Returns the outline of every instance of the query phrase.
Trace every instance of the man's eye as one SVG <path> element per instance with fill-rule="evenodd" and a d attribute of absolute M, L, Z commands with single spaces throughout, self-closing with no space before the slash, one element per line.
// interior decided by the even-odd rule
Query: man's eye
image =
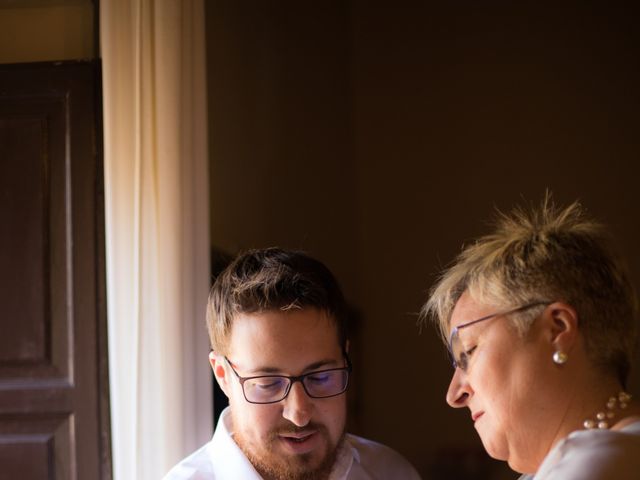
<path fill-rule="evenodd" d="M 310 375 L 306 377 L 308 383 L 309 382 L 315 384 L 322 384 L 327 383 L 331 376 L 330 373 L 318 373 L 320 374 L 316 374 Z"/>
<path fill-rule="evenodd" d="M 271 380 L 266 379 L 259 382 L 255 382 L 254 385 L 257 388 L 261 390 L 276 390 L 280 388 L 282 383 L 279 379 Z"/>

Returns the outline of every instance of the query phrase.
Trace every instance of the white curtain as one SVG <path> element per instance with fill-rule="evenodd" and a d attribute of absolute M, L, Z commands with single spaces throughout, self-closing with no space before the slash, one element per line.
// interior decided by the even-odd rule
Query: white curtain
<path fill-rule="evenodd" d="M 105 191 L 107 251 L 107 284 L 113 463 L 115 480 L 158 480 L 180 458 L 206 441 L 211 435 L 211 378 L 207 361 L 208 345 L 203 321 L 209 284 L 208 194 L 204 17 L 204 0 L 104 0 L 100 2 L 100 28 L 103 75 Z"/>

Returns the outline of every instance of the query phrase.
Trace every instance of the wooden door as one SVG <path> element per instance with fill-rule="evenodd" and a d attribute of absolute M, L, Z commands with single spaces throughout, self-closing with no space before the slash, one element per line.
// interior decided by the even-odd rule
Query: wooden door
<path fill-rule="evenodd" d="M 25 479 L 87 480 L 111 478 L 106 338 L 104 246 L 99 69 L 95 62 L 0 65 L 0 479 Z"/>

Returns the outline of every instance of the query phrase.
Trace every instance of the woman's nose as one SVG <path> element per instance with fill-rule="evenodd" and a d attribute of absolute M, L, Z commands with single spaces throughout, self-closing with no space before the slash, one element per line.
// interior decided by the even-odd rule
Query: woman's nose
<path fill-rule="evenodd" d="M 460 369 L 456 368 L 452 377 L 446 396 L 446 400 L 449 405 L 454 408 L 459 408 L 467 406 L 468 399 L 472 394 L 473 392 L 466 378 L 466 374 Z"/>

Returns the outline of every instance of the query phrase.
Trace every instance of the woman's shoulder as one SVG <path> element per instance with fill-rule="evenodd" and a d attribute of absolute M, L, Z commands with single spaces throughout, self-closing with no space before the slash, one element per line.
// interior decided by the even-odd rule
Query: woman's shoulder
<path fill-rule="evenodd" d="M 536 480 L 553 480 L 557 479 L 568 480 L 602 480 L 610 478 L 636 480 L 640 466 L 640 418 L 619 430 L 586 430 L 574 432 L 556 446 L 549 454 L 542 464 L 535 477 Z"/>

